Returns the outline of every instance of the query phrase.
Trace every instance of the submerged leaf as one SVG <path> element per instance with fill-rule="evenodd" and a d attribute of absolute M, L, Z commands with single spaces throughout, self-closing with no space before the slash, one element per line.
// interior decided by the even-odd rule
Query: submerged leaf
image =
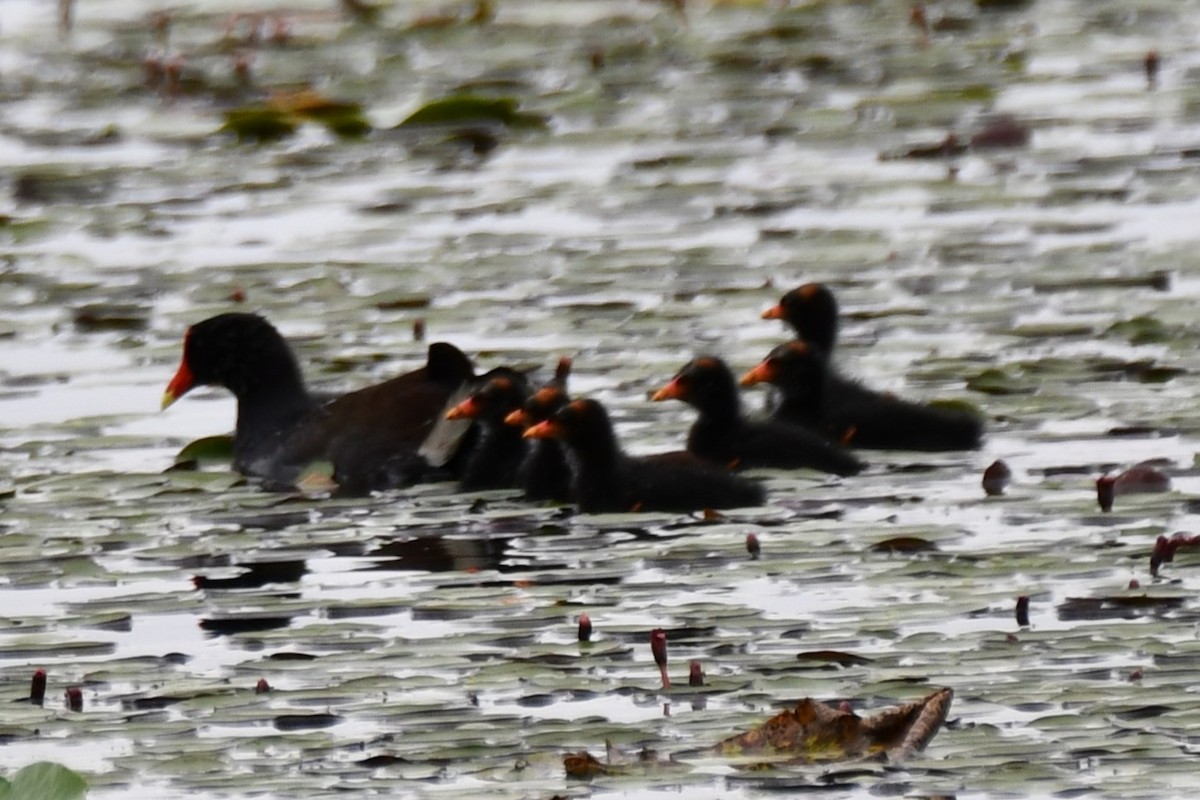
<path fill-rule="evenodd" d="M 511 97 L 494 98 L 475 95 L 457 95 L 437 99 L 424 105 L 400 123 L 396 128 L 402 128 L 427 125 L 438 126 L 467 126 L 488 123 L 512 127 L 544 127 L 546 123 L 544 116 L 518 111 L 518 101 Z"/>
<path fill-rule="evenodd" d="M 264 105 L 232 109 L 226 112 L 226 121 L 222 129 L 234 133 L 240 141 L 253 141 L 259 143 L 274 142 L 293 135 L 302 121 L 309 120 L 321 123 L 337 136 L 344 138 L 359 138 L 369 133 L 373 127 L 365 117 L 359 104 L 331 99 L 311 90 L 275 94 Z"/>
<path fill-rule="evenodd" d="M 584 750 L 578 753 L 569 754 L 564 757 L 564 766 L 568 777 L 579 779 L 588 779 L 598 776 L 610 774 L 610 769 Z"/>
<path fill-rule="evenodd" d="M 798 653 L 797 660 L 805 661 L 833 663 L 843 667 L 865 665 L 871 663 L 872 659 L 854 654 L 831 650 L 821 650 Z"/>
<path fill-rule="evenodd" d="M 1004 370 L 995 368 L 989 368 L 968 379 L 966 388 L 982 393 L 992 395 L 1005 395 L 1031 393 L 1035 390 L 1033 386 L 1024 384 Z"/>
<path fill-rule="evenodd" d="M 1105 332 L 1105 336 L 1118 336 L 1128 339 L 1130 343 L 1136 345 L 1167 342 L 1171 340 L 1172 334 L 1163 322 L 1151 316 L 1142 315 L 1130 319 L 1117 322 L 1110 326 Z"/>
<path fill-rule="evenodd" d="M 230 109 L 226 112 L 224 124 L 220 130 L 233 133 L 240 142 L 268 143 L 278 141 L 294 134 L 299 126 L 297 121 L 290 113 L 274 108 L 261 107 L 251 108 Z"/>

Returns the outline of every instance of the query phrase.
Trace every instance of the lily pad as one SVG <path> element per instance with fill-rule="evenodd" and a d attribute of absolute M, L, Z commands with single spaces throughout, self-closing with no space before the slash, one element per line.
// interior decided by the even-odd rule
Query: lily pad
<path fill-rule="evenodd" d="M 411 114 L 395 127 L 402 129 L 420 126 L 467 127 L 483 124 L 490 124 L 519 128 L 544 128 L 547 124 L 547 119 L 540 115 L 519 111 L 519 100 L 511 97 L 490 97 L 478 95 L 456 95 L 432 100 Z"/>
<path fill-rule="evenodd" d="M 193 441 L 184 446 L 175 456 L 175 465 L 190 464 L 202 465 L 211 463 L 230 464 L 233 459 L 233 437 L 229 435 L 215 435 L 201 438 Z"/>
<path fill-rule="evenodd" d="M 40 762 L 23 767 L 8 782 L 0 778 L 0 800 L 76 800 L 85 796 L 88 789 L 88 784 L 81 775 L 61 765 L 48 762 Z"/>

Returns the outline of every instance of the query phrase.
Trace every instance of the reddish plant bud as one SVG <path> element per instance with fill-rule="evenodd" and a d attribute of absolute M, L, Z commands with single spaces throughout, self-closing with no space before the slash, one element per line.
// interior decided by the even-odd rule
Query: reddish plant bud
<path fill-rule="evenodd" d="M 1106 475 L 1096 480 L 1097 496 L 1100 509 L 1104 512 L 1111 512 L 1116 492 L 1116 478 L 1110 475 Z"/>
<path fill-rule="evenodd" d="M 1161 60 L 1160 53 L 1153 49 L 1148 51 L 1144 59 L 1144 66 L 1148 87 L 1152 89 L 1156 87 Z"/>
<path fill-rule="evenodd" d="M 927 45 L 927 40 L 930 33 L 930 26 L 924 3 L 917 2 L 912 5 L 909 18 L 910 24 L 918 29 L 920 33 L 922 43 Z"/>
<path fill-rule="evenodd" d="M 1017 598 L 1015 610 L 1016 623 L 1021 627 L 1027 627 L 1030 625 L 1029 616 L 1029 598 L 1026 594 Z"/>
<path fill-rule="evenodd" d="M 83 697 L 81 689 L 73 686 L 66 689 L 64 693 L 66 705 L 68 709 L 74 712 L 82 712 L 83 708 Z"/>
<path fill-rule="evenodd" d="M 667 641 L 665 631 L 660 628 L 652 630 L 650 638 L 652 654 L 657 665 L 664 666 L 667 664 Z"/>
<path fill-rule="evenodd" d="M 1141 680 L 1144 676 L 1143 670 L 1139 668 L 1132 671 L 1130 674 L 1128 679 L 1132 682 Z"/>
<path fill-rule="evenodd" d="M 1130 580 L 1128 585 L 1128 589 L 1133 590 L 1140 589 L 1140 582 L 1135 578 Z"/>
<path fill-rule="evenodd" d="M 998 496 L 1003 494 L 1012 477 L 1011 470 L 1003 460 L 996 460 L 984 470 L 982 481 L 982 486 L 987 496 Z"/>
<path fill-rule="evenodd" d="M 696 687 L 700 687 L 704 685 L 704 674 L 702 666 L 700 662 L 696 660 L 692 660 L 689 665 L 689 686 Z"/>
<path fill-rule="evenodd" d="M 263 694 L 271 692 L 271 687 L 265 678 L 260 678 L 257 683 L 255 689 L 255 694 Z"/>
<path fill-rule="evenodd" d="M 157 89 L 163 82 L 165 74 L 161 57 L 158 53 L 152 52 L 147 54 L 143 61 L 143 68 L 144 82 L 147 87 L 153 89 Z"/>
<path fill-rule="evenodd" d="M 40 668 L 34 671 L 31 683 L 30 695 L 29 699 L 32 704 L 41 706 L 44 702 L 47 680 L 47 676 L 45 670 Z"/>
<path fill-rule="evenodd" d="M 650 638 L 652 653 L 655 661 L 659 668 L 662 682 L 662 686 L 665 690 L 670 688 L 670 681 L 667 669 L 667 640 L 665 632 L 660 628 L 652 630 Z"/>
<path fill-rule="evenodd" d="M 593 628 L 590 618 L 586 613 L 579 615 L 577 636 L 579 642 L 589 642 L 591 638 Z"/>
<path fill-rule="evenodd" d="M 1152 577 L 1157 577 L 1162 564 L 1171 561 L 1173 556 L 1173 549 L 1170 542 L 1166 536 L 1161 535 L 1157 537 L 1150 561 L 1150 573 Z"/>
<path fill-rule="evenodd" d="M 761 551 L 761 546 L 758 538 L 756 534 L 752 532 L 747 534 L 745 544 L 751 559 L 756 560 L 760 557 Z"/>

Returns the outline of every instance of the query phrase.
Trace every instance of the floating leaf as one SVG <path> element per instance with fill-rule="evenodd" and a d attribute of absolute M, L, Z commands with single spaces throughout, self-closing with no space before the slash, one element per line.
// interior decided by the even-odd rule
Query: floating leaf
<path fill-rule="evenodd" d="M 1069 598 L 1057 608 L 1058 619 L 1066 621 L 1113 619 L 1134 619 L 1146 616 L 1160 616 L 1171 610 L 1182 608 L 1185 599 L 1177 596 L 1154 597 L 1142 594 L 1134 596 L 1121 596 L 1090 598 Z"/>
<path fill-rule="evenodd" d="M 1034 388 L 1021 382 L 1007 371 L 995 368 L 991 368 L 983 371 L 967 380 L 967 389 L 991 395 L 1004 395 L 1032 393 Z"/>
<path fill-rule="evenodd" d="M 233 456 L 233 437 L 229 435 L 215 435 L 195 440 L 186 445 L 176 454 L 174 464 L 181 464 L 190 462 L 198 464 L 213 462 L 228 463 L 232 462 Z"/>
<path fill-rule="evenodd" d="M 129 304 L 90 304 L 75 309 L 72 316 L 73 322 L 77 329 L 87 332 L 108 331 L 142 331 L 148 326 L 148 308 Z"/>
<path fill-rule="evenodd" d="M 782 712 L 754 730 L 728 738 L 714 747 L 716 753 L 724 755 L 793 756 L 804 762 L 840 761 L 882 754 L 893 760 L 900 760 L 925 747 L 944 723 L 954 693 L 949 689 L 942 689 L 921 700 L 879 712 L 869 717 L 860 717 L 846 707 L 838 708 L 807 698 L 799 702 L 795 709 Z"/>
<path fill-rule="evenodd" d="M 800 652 L 796 658 L 801 661 L 832 663 L 845 667 L 855 665 L 865 665 L 871 663 L 872 659 L 865 657 L 843 652 L 830 650 Z"/>
<path fill-rule="evenodd" d="M 457 95 L 437 99 L 424 105 L 396 126 L 402 128 L 421 126 L 469 126 L 489 123 L 509 127 L 545 127 L 546 119 L 539 115 L 518 111 L 518 102 L 515 98 L 507 97 L 494 98 L 477 95 Z"/>
<path fill-rule="evenodd" d="M 26 766 L 18 771 L 9 783 L 0 781 L 0 800 L 71 800 L 84 797 L 89 789 L 86 781 L 80 774 L 61 765 L 48 762 L 40 762 Z"/>
<path fill-rule="evenodd" d="M 590 779 L 598 776 L 610 774 L 610 768 L 585 751 L 564 756 L 564 766 L 568 777 L 579 779 Z"/>
<path fill-rule="evenodd" d="M 1135 345 L 1158 343 L 1169 341 L 1173 338 L 1171 333 L 1161 321 L 1153 317 L 1142 315 L 1131 319 L 1118 322 L 1110 326 L 1105 332 L 1105 336 L 1117 336 L 1125 338 Z"/>
<path fill-rule="evenodd" d="M 325 125 L 331 132 L 342 138 L 360 138 L 368 134 L 372 128 L 358 104 L 330 99 L 314 91 L 306 89 L 298 91 L 275 93 L 264 105 L 234 109 L 226 112 L 226 122 L 222 129 L 232 132 L 242 141 L 267 143 L 280 140 L 294 134 L 302 121 L 309 120 Z"/>
<path fill-rule="evenodd" d="M 232 132 L 242 142 L 255 142 L 261 144 L 278 141 L 293 135 L 298 127 L 298 122 L 293 115 L 281 110 L 267 107 L 233 109 L 226 112 L 224 125 L 221 130 Z"/>
<path fill-rule="evenodd" d="M 906 553 L 932 552 L 938 549 L 936 544 L 924 538 L 913 536 L 897 536 L 871 545 L 869 550 L 873 552 Z"/>

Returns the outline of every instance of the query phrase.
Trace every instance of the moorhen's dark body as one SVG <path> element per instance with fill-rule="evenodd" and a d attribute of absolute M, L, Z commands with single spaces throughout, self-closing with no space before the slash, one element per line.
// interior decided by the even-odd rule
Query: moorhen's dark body
<path fill-rule="evenodd" d="M 537 438 L 530 440 L 526 457 L 520 468 L 518 480 L 528 500 L 572 501 L 571 472 L 564 446 L 561 440 Z M 572 363 L 570 359 L 563 357 L 559 362 L 553 379 L 529 397 L 521 408 L 513 411 L 506 419 L 506 423 L 521 431 L 549 419 L 570 401 L 567 391 L 567 382 Z"/>
<path fill-rule="evenodd" d="M 620 448 L 607 412 L 598 401 L 576 399 L 558 411 L 553 417 L 526 430 L 525 436 L 531 438 L 560 438 L 566 443 L 572 465 L 574 501 L 584 513 L 647 511 L 653 510 L 686 512 L 704 509 L 742 507 L 761 505 L 766 497 L 763 487 L 755 482 L 732 475 L 714 464 L 685 451 L 638 457 L 627 455 Z"/>
<path fill-rule="evenodd" d="M 335 480 L 342 492 L 357 493 L 406 485 L 426 477 L 430 464 L 417 451 L 444 412 L 449 397 L 475 373 L 469 359 L 452 344 L 431 344 L 424 367 L 323 403 L 309 392 L 291 349 L 275 328 L 262 317 L 244 312 L 218 315 L 191 326 L 185 335 L 182 361 L 164 396 L 164 408 L 197 385 L 217 385 L 229 389 L 239 401 L 234 441 L 234 466 L 238 471 L 282 484 L 292 484 L 313 462 L 332 462 Z"/>
<path fill-rule="evenodd" d="M 768 468 L 810 468 L 843 476 L 856 475 L 865 465 L 853 455 L 814 432 L 798 425 L 778 420 L 750 420 L 743 417 L 736 379 L 725 362 L 716 357 L 701 357 L 690 362 L 664 387 L 653 396 L 654 400 L 678 399 L 688 403 L 700 413 L 688 434 L 687 449 L 701 457 L 735 469 Z"/>
<path fill-rule="evenodd" d="M 963 409 L 916 404 L 859 387 L 857 392 L 833 393 L 833 377 L 824 355 L 814 344 L 795 341 L 775 347 L 766 359 L 742 378 L 743 387 L 765 382 L 780 389 L 781 398 L 773 413 L 776 418 L 800 424 L 846 446 L 866 448 L 923 451 L 945 451 L 977 448 L 981 442 L 983 427 L 980 417 Z"/>
<path fill-rule="evenodd" d="M 519 486 L 519 470 L 526 458 L 528 447 L 521 430 L 504 422 L 507 416 L 521 407 L 530 394 L 527 378 L 523 373 L 507 368 L 496 368 L 480 379 L 481 387 L 446 413 L 446 419 L 474 419 L 479 427 L 478 435 L 466 459 L 460 479 L 461 488 L 466 491 L 478 491 Z"/>

